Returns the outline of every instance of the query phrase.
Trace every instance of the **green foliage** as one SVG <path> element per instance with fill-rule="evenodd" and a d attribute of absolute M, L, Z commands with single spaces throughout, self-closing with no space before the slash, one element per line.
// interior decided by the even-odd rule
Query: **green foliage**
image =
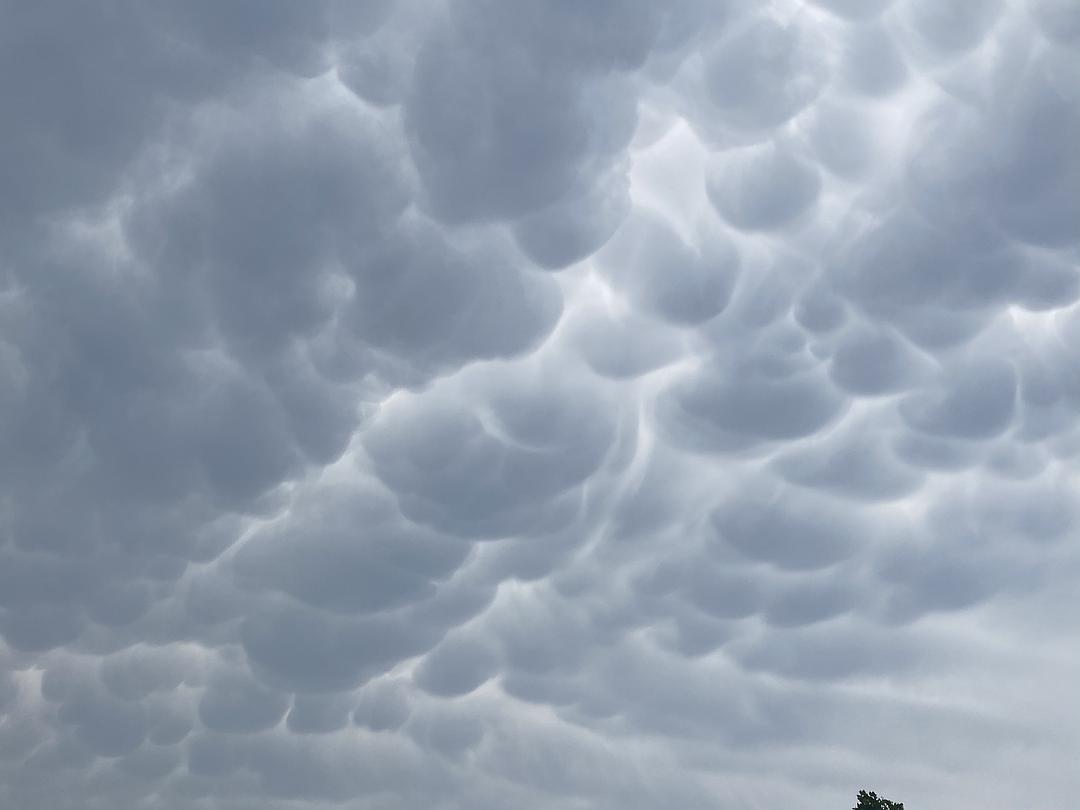
<path fill-rule="evenodd" d="M 902 802 L 896 802 L 880 797 L 872 791 L 860 790 L 857 796 L 858 803 L 853 810 L 904 810 L 904 806 Z"/>

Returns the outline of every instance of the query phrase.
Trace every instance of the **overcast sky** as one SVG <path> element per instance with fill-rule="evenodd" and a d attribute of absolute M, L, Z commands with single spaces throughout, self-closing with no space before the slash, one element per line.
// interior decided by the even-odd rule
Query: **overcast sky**
<path fill-rule="evenodd" d="M 1061 810 L 1080 795 L 1080 47 L 1080 2 L 1051 0 L 4 0 L 0 13 L 0 808 L 45 810 L 847 810 L 863 786 L 920 809 Z"/>

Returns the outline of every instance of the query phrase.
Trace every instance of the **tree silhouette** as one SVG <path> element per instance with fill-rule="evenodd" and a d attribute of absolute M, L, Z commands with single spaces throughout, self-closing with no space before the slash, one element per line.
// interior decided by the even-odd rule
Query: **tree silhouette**
<path fill-rule="evenodd" d="M 860 790 L 857 796 L 857 805 L 851 810 L 904 810 L 904 806 L 902 802 L 895 802 L 878 796 L 875 792 L 863 790 Z"/>

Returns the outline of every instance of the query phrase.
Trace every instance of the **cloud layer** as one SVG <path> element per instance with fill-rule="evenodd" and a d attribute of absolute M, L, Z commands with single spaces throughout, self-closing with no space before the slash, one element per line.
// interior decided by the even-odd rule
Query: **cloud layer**
<path fill-rule="evenodd" d="M 0 457 L 0 805 L 36 810 L 325 808 L 406 809 L 843 807 L 864 784 L 917 806 L 1065 807 L 1077 791 L 1075 592 L 1080 576 L 1080 9 L 1068 0 L 599 0 L 418 0 L 219 3 L 123 0 L 107 4 L 5 3 L 0 11 Z"/>

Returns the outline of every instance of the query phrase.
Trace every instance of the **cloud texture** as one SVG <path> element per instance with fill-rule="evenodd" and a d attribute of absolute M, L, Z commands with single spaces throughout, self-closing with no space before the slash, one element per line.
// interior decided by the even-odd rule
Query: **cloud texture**
<path fill-rule="evenodd" d="M 841 808 L 865 784 L 918 806 L 1065 807 L 1077 793 L 1080 572 L 1080 7 L 1070 0 L 373 0 L 64 3 L 0 2 L 0 805 L 35 810 L 551 809 Z"/>

